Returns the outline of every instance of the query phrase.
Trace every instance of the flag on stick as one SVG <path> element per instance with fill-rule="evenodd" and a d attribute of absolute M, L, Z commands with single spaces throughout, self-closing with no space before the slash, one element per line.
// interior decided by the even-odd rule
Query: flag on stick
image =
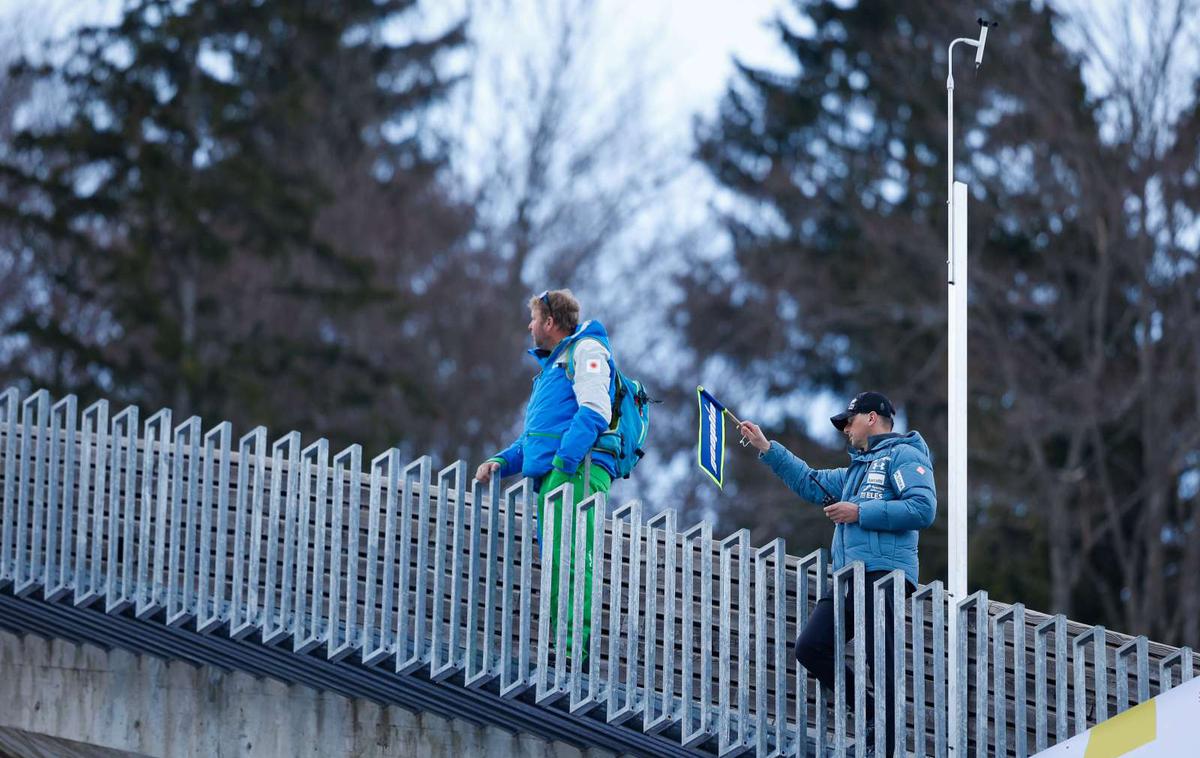
<path fill-rule="evenodd" d="M 699 414 L 697 459 L 699 467 L 712 478 L 719 488 L 723 488 L 724 442 L 724 415 L 728 413 L 736 423 L 737 419 L 726 408 L 701 386 L 697 387 Z"/>

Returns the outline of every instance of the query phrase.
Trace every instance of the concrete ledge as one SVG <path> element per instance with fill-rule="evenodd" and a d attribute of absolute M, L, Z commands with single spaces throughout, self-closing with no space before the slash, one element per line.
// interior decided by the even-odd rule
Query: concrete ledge
<path fill-rule="evenodd" d="M 69 755 L 108 758 L 130 751 L 157 756 L 361 756 L 382 758 L 394 756 L 478 756 L 546 758 L 606 758 L 612 754 L 594 749 L 583 751 L 569 745 L 425 713 L 416 713 L 295 685 L 114 650 L 0 631 L 0 724 L 0 734 L 32 733 L 33 743 L 12 742 L 14 755 Z M 110 749 L 103 752 L 36 752 L 40 745 L 64 744 L 63 739 Z M 0 752 L 10 747 L 0 740 Z"/>
<path fill-rule="evenodd" d="M 7 727 L 0 727 L 0 758 L 140 758 L 140 754 L 106 748 Z"/>

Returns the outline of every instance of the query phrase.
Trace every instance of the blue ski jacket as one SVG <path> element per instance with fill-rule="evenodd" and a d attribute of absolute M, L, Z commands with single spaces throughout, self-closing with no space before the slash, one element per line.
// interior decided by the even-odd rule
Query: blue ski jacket
<path fill-rule="evenodd" d="M 533 387 L 527 404 L 523 431 L 518 439 L 490 459 L 501 464 L 499 473 L 502 477 L 519 473 L 534 480 L 536 485 L 554 468 L 573 476 L 588 453 L 592 452 L 593 465 L 599 465 L 612 476 L 616 470 L 615 461 L 611 453 L 594 448 L 600 435 L 609 429 L 609 420 L 592 408 L 580 405 L 575 392 L 575 366 L 569 373 L 567 364 L 571 346 L 589 338 L 600 343 L 608 353 L 608 392 L 610 407 L 615 395 L 615 372 L 607 333 L 601 322 L 590 320 L 581 324 L 572 335 L 565 338 L 551 351 L 534 348 L 527 351 L 538 363 L 540 370 L 533 380 Z"/>
<path fill-rule="evenodd" d="M 859 505 L 859 519 L 856 523 L 836 524 L 831 552 L 834 571 L 861 559 L 867 571 L 902 569 L 909 583 L 916 586 L 918 581 L 918 532 L 934 523 L 937 501 L 933 472 L 927 445 L 917 431 L 904 434 L 890 433 L 871 437 L 866 451 L 849 448 L 850 466 L 837 469 L 814 469 L 774 440 L 760 458 L 788 487 L 805 500 L 822 505 L 840 500 Z"/>

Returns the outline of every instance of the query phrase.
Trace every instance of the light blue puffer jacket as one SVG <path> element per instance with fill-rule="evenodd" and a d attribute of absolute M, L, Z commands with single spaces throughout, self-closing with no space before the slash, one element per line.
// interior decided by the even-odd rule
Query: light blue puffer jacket
<path fill-rule="evenodd" d="M 509 446 L 491 458 L 502 465 L 499 472 L 502 477 L 518 473 L 533 479 L 538 484 L 554 467 L 573 475 L 601 434 L 608 429 L 608 422 L 596 411 L 579 405 L 565 367 L 565 359 L 572 344 L 582 339 L 596 339 L 612 354 L 606 330 L 600 322 L 592 320 L 580 324 L 572 335 L 565 338 L 550 352 L 533 348 L 527 352 L 538 362 L 541 369 L 533 381 L 533 386 L 526 410 L 524 429 L 520 437 Z M 613 475 L 616 469 L 613 456 L 606 452 L 594 451 L 592 461 Z M 611 380 L 608 388 L 610 403 L 615 396 L 615 382 Z M 615 376 L 615 368 L 610 356 L 609 362 L 610 376 Z"/>
<path fill-rule="evenodd" d="M 866 451 L 850 448 L 851 464 L 846 468 L 818 470 L 813 468 L 775 441 L 760 458 L 788 487 L 805 500 L 823 505 L 828 498 L 825 491 L 832 497 L 859 505 L 859 519 L 857 523 L 835 525 L 831 554 L 834 571 L 861 559 L 867 571 L 901 569 L 914 587 L 918 581 L 918 531 L 930 526 L 934 520 L 937 500 L 933 473 L 928 447 L 918 432 L 911 431 L 903 435 L 894 433 L 873 436 Z"/>

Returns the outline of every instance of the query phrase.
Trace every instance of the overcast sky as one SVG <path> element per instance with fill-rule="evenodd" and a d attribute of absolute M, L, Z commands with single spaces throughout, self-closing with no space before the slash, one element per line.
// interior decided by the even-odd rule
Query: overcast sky
<path fill-rule="evenodd" d="M 614 50 L 628 49 L 630 40 L 639 39 L 648 42 L 648 54 L 656 61 L 670 61 L 670 65 L 661 67 L 662 80 L 658 94 L 662 116 L 686 125 L 695 111 L 712 111 L 731 71 L 733 54 L 751 63 L 784 68 L 788 63 L 772 33 L 765 27 L 770 18 L 790 5 L 786 0 L 595 0 L 611 18 L 612 26 L 605 31 Z M 33 21 L 40 35 L 48 31 L 61 35 L 79 22 L 117 19 L 122 0 L 0 0 L 0 25 L 6 28 L 27 19 Z M 454 13 L 468 6 L 488 4 L 486 0 L 444 0 L 431 4 Z M 520 5 L 527 0 L 509 0 L 508 6 Z"/>

